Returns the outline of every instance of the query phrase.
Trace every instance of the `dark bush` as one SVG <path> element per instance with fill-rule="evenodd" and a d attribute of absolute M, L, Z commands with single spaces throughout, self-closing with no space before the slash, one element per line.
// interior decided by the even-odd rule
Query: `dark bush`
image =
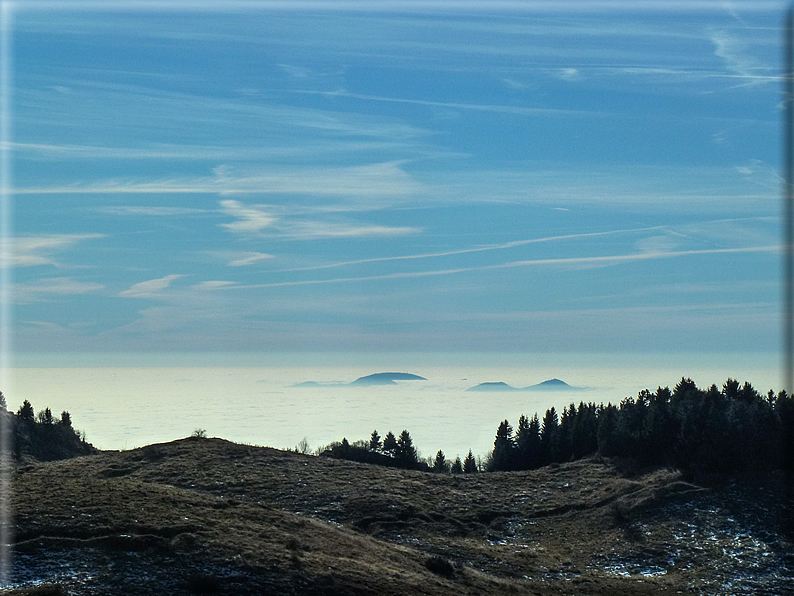
<path fill-rule="evenodd" d="M 436 574 L 444 577 L 451 578 L 455 576 L 456 570 L 454 563 L 443 557 L 438 555 L 435 555 L 426 560 L 425 565 L 428 570 Z"/>

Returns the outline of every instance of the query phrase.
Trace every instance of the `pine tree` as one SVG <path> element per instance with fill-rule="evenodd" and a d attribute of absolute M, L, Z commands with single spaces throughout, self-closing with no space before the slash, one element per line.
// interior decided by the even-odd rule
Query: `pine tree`
<path fill-rule="evenodd" d="M 381 447 L 381 440 L 380 436 L 377 431 L 378 430 L 373 430 L 369 442 L 369 449 L 373 451 L 380 451 Z"/>
<path fill-rule="evenodd" d="M 436 455 L 435 459 L 432 466 L 433 471 L 437 473 L 447 473 L 451 470 L 448 462 L 447 462 L 444 454 L 442 450 L 439 450 Z"/>
<path fill-rule="evenodd" d="M 542 466 L 542 457 L 540 431 L 540 422 L 536 413 L 535 413 L 528 423 L 526 434 L 522 434 L 518 444 L 519 454 L 521 465 L 520 469 L 534 469 Z"/>
<path fill-rule="evenodd" d="M 512 469 L 514 456 L 515 444 L 513 437 L 513 430 L 508 421 L 504 420 L 499 425 L 494 443 L 494 449 L 488 464 L 489 471 L 503 471 Z"/>
<path fill-rule="evenodd" d="M 394 456 L 396 455 L 397 447 L 398 447 L 396 438 L 392 432 L 389 430 L 383 440 L 382 447 L 383 452 L 389 455 Z"/>
<path fill-rule="evenodd" d="M 473 455 L 470 449 L 463 463 L 463 472 L 467 474 L 475 473 L 478 471 L 476 461 Z"/>
<path fill-rule="evenodd" d="M 530 432 L 529 421 L 526 416 L 522 414 L 519 418 L 515 435 L 515 445 L 516 449 L 515 458 L 514 469 L 523 470 L 528 469 L 528 455 L 527 450 L 530 439 Z"/>
<path fill-rule="evenodd" d="M 556 461 L 558 453 L 557 437 L 558 431 L 558 417 L 555 408 L 552 407 L 547 410 L 542 422 L 540 432 L 541 442 L 542 460 L 544 464 L 550 463 Z"/>
<path fill-rule="evenodd" d="M 575 460 L 596 452 L 598 447 L 597 440 L 598 419 L 596 412 L 596 407 L 594 403 L 585 404 L 580 402 L 573 425 L 571 435 L 572 455 Z"/>
<path fill-rule="evenodd" d="M 700 392 L 696 385 L 692 379 L 683 377 L 675 386 L 672 393 L 672 397 L 676 400 L 691 398 L 697 396 Z"/>
<path fill-rule="evenodd" d="M 27 423 L 31 423 L 35 422 L 35 415 L 34 410 L 31 404 L 28 400 L 24 400 L 22 405 L 19 409 L 17 413 L 17 417 L 22 421 Z"/>
<path fill-rule="evenodd" d="M 462 463 L 460 459 L 460 457 L 456 457 L 456 458 L 452 465 L 450 470 L 452 474 L 462 474 L 463 472 L 463 468 Z"/>
<path fill-rule="evenodd" d="M 568 408 L 564 408 L 559 421 L 557 444 L 557 453 L 556 457 L 557 461 L 567 461 L 571 459 L 573 454 L 572 442 L 573 428 L 576 418 L 576 409 L 573 403 Z"/>
<path fill-rule="evenodd" d="M 402 467 L 410 469 L 415 467 L 418 462 L 418 455 L 415 448 L 414 448 L 412 440 L 408 431 L 404 429 L 397 440 L 397 447 L 395 456 L 401 463 Z"/>
<path fill-rule="evenodd" d="M 610 403 L 605 406 L 601 406 L 599 411 L 597 437 L 598 453 L 603 456 L 612 456 L 616 454 L 618 450 L 617 423 L 618 408 Z"/>
<path fill-rule="evenodd" d="M 739 384 L 738 380 L 733 379 L 729 378 L 723 386 L 723 395 L 730 399 L 734 399 L 738 398 L 739 394 Z"/>

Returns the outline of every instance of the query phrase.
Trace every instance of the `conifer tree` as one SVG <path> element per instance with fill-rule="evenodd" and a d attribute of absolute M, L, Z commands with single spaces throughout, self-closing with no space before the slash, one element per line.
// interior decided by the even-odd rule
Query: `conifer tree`
<path fill-rule="evenodd" d="M 754 403 L 758 401 L 760 396 L 756 390 L 752 386 L 749 382 L 745 382 L 743 386 L 739 389 L 738 394 L 738 399 L 748 403 Z"/>
<path fill-rule="evenodd" d="M 27 423 L 31 423 L 35 422 L 35 415 L 34 410 L 31 404 L 28 400 L 24 400 L 17 413 L 17 417 L 22 421 Z"/>
<path fill-rule="evenodd" d="M 729 399 L 734 399 L 738 398 L 739 392 L 739 384 L 738 380 L 733 379 L 729 378 L 723 385 L 723 395 Z"/>
<path fill-rule="evenodd" d="M 520 469 L 534 469 L 542 465 L 541 454 L 540 422 L 536 413 L 535 413 L 528 423 L 527 430 L 517 437 L 517 445 L 519 452 Z"/>
<path fill-rule="evenodd" d="M 452 474 L 462 474 L 463 472 L 463 468 L 462 463 L 459 456 L 458 456 L 453 463 L 450 470 Z"/>
<path fill-rule="evenodd" d="M 648 411 L 644 419 L 642 434 L 644 445 L 640 456 L 650 463 L 663 463 L 672 461 L 672 453 L 675 440 L 675 424 L 671 415 L 669 399 L 670 393 L 668 389 L 659 388 L 656 393 L 652 394 Z"/>
<path fill-rule="evenodd" d="M 572 458 L 577 459 L 596 452 L 598 447 L 597 440 L 597 435 L 598 421 L 595 403 L 590 403 L 586 404 L 580 402 L 575 419 L 572 427 L 571 436 Z"/>
<path fill-rule="evenodd" d="M 616 454 L 618 449 L 617 424 L 617 407 L 610 403 L 605 406 L 601 406 L 599 410 L 598 420 L 597 441 L 599 454 L 605 456 L 612 456 Z"/>
<path fill-rule="evenodd" d="M 369 449 L 373 451 L 380 451 L 381 447 L 381 440 L 380 436 L 377 431 L 378 430 L 373 430 L 369 442 Z"/>
<path fill-rule="evenodd" d="M 415 448 L 414 448 L 412 440 L 408 431 L 404 429 L 397 440 L 396 458 L 401 462 L 402 466 L 409 469 L 415 467 L 418 462 L 418 455 Z"/>
<path fill-rule="evenodd" d="M 697 396 L 700 392 L 696 385 L 692 379 L 682 377 L 682 378 L 673 389 L 672 396 L 676 401 L 691 398 Z"/>
<path fill-rule="evenodd" d="M 446 459 L 444 454 L 442 450 L 439 450 L 436 455 L 435 459 L 432 466 L 433 471 L 437 473 L 448 473 L 450 470 L 450 466 Z"/>
<path fill-rule="evenodd" d="M 568 408 L 564 408 L 560 418 L 557 436 L 557 448 L 556 461 L 566 461 L 570 460 L 573 454 L 572 443 L 573 427 L 576 417 L 576 409 L 574 404 L 570 404 Z"/>
<path fill-rule="evenodd" d="M 542 422 L 540 432 L 541 441 L 542 459 L 544 464 L 556 461 L 558 453 L 557 439 L 558 429 L 558 417 L 555 408 L 553 406 L 547 410 Z"/>
<path fill-rule="evenodd" d="M 489 471 L 503 471 L 512 469 L 515 449 L 515 442 L 513 436 L 513 430 L 508 421 L 504 420 L 499 425 L 494 443 L 494 449 L 488 464 Z"/>
<path fill-rule="evenodd" d="M 397 442 L 396 438 L 392 432 L 388 431 L 386 436 L 384 437 L 382 447 L 383 452 L 389 455 L 395 456 L 397 448 Z"/>
<path fill-rule="evenodd" d="M 519 418 L 515 435 L 515 446 L 514 469 L 523 470 L 528 469 L 528 456 L 527 449 L 530 438 L 529 420 L 523 413 Z"/>
<path fill-rule="evenodd" d="M 476 461 L 473 455 L 470 449 L 463 463 L 463 472 L 467 474 L 475 473 L 478 471 Z"/>

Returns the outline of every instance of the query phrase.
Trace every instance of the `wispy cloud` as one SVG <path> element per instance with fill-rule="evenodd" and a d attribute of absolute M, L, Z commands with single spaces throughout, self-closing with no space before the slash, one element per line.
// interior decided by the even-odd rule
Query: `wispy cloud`
<path fill-rule="evenodd" d="M 353 153 L 410 149 L 412 154 L 421 155 L 439 155 L 443 152 L 439 149 L 421 148 L 404 140 L 348 140 L 342 139 L 330 140 L 314 139 L 310 142 L 294 138 L 291 144 L 259 146 L 181 145 L 160 143 L 136 147 L 93 146 L 87 145 L 59 145 L 40 143 L 7 143 L 8 148 L 14 151 L 16 155 L 30 159 L 50 160 L 124 160 L 128 159 L 143 160 L 184 159 L 228 162 L 233 160 L 248 161 L 285 158 L 314 158 L 331 155 L 336 152 Z M 453 152 L 445 152 L 444 155 L 455 156 Z"/>
<path fill-rule="evenodd" d="M 95 73 L 87 72 L 67 82 L 74 88 L 67 103 L 61 95 L 39 89 L 22 88 L 14 93 L 18 101 L 34 104 L 48 114 L 54 127 L 60 120 L 92 130 L 112 128 L 120 133 L 129 132 L 132 139 L 141 139 L 140 128 L 153 129 L 160 127 L 170 130 L 176 126 L 191 127 L 196 143 L 206 147 L 225 139 L 229 146 L 261 148 L 263 140 L 272 141 L 276 147 L 282 146 L 285 138 L 304 141 L 307 148 L 314 141 L 325 143 L 338 141 L 357 142 L 372 140 L 389 143 L 415 141 L 426 138 L 432 132 L 389 117 L 251 101 L 247 98 L 225 98 L 162 90 L 139 85 L 94 80 Z M 198 112 L 204 116 L 198 122 L 195 116 Z M 90 113 L 84 113 L 87 106 L 93 108 Z M 161 146 L 169 147 L 165 138 Z M 206 127 L 210 122 L 211 130 Z"/>
<path fill-rule="evenodd" d="M 440 276 L 479 271 L 534 266 L 601 267 L 640 261 L 647 261 L 691 256 L 706 255 L 772 252 L 779 252 L 781 247 L 778 245 L 750 247 L 694 250 L 632 253 L 633 254 L 583 257 L 571 257 L 523 260 L 491 265 L 424 271 L 402 272 L 381 275 L 330 279 L 305 280 L 234 286 L 241 289 L 296 286 L 384 280 Z"/>
<path fill-rule="evenodd" d="M 205 281 L 200 283 L 193 286 L 192 287 L 199 290 L 211 290 L 228 287 L 232 286 L 237 285 L 237 282 L 229 281 Z"/>
<path fill-rule="evenodd" d="M 540 117 L 557 116 L 584 116 L 589 117 L 606 115 L 605 113 L 585 110 L 572 110 L 549 108 L 539 108 L 493 104 L 480 104 L 436 101 L 371 95 L 339 91 L 290 90 L 294 93 L 348 98 L 381 102 L 387 102 L 446 108 L 510 114 L 515 115 Z"/>
<path fill-rule="evenodd" d="M 164 277 L 138 283 L 133 285 L 129 288 L 119 293 L 119 297 L 146 298 L 155 296 L 161 291 L 169 287 L 172 281 L 185 276 L 177 274 L 172 274 Z"/>
<path fill-rule="evenodd" d="M 274 255 L 260 252 L 246 251 L 220 250 L 222 251 L 204 251 L 204 253 L 210 256 L 216 262 L 224 262 L 229 267 L 243 267 L 252 265 L 273 259 Z"/>
<path fill-rule="evenodd" d="M 483 267 L 483 269 L 493 269 L 539 265 L 588 266 L 604 266 L 632 262 L 665 259 L 690 256 L 707 255 L 771 252 L 779 252 L 781 248 L 779 245 L 749 247 L 672 251 L 649 251 L 631 254 L 588 257 L 581 257 L 542 259 L 518 261 Z"/>
<path fill-rule="evenodd" d="M 753 184 L 777 193 L 783 180 L 777 168 L 756 158 L 743 165 L 735 167 L 735 171 L 739 174 L 746 180 Z"/>
<path fill-rule="evenodd" d="M 574 81 L 578 80 L 582 78 L 579 68 L 570 68 L 563 68 L 553 71 L 553 75 L 557 78 L 566 81 Z"/>
<path fill-rule="evenodd" d="M 170 216 L 189 215 L 209 212 L 208 210 L 202 209 L 179 207 L 147 206 L 104 206 L 95 208 L 94 210 L 111 215 L 128 216 L 152 216 L 156 217 L 163 216 L 165 217 Z"/>
<path fill-rule="evenodd" d="M 27 283 L 16 283 L 12 285 L 12 290 L 14 302 L 21 303 L 31 302 L 45 299 L 57 295 L 78 295 L 100 291 L 106 287 L 102 284 L 91 282 L 85 282 L 74 279 L 70 277 L 56 277 L 54 278 L 45 278 Z"/>
<path fill-rule="evenodd" d="M 710 38 L 715 47 L 714 54 L 724 61 L 726 68 L 737 78 L 742 79 L 744 86 L 774 82 L 780 80 L 774 66 L 763 65 L 751 55 L 748 46 L 734 35 L 724 30 L 711 30 Z"/>
<path fill-rule="evenodd" d="M 243 253 L 237 253 L 236 257 L 228 263 L 228 266 L 233 267 L 249 266 L 259 262 L 273 258 L 273 255 L 257 252 L 245 252 Z"/>
<path fill-rule="evenodd" d="M 401 167 L 402 162 L 393 161 L 350 167 L 284 167 L 267 169 L 263 168 L 250 169 L 227 167 L 220 167 L 215 170 L 217 187 L 225 194 L 234 193 L 275 193 L 308 194 L 323 196 L 360 197 L 376 198 L 415 195 L 424 190 L 423 185 L 416 181 Z"/>
<path fill-rule="evenodd" d="M 253 205 L 245 205 L 235 200 L 225 200 L 220 202 L 222 210 L 227 214 L 237 219 L 234 223 L 219 224 L 233 232 L 246 234 L 257 233 L 270 226 L 274 223 L 275 218 L 266 211 L 261 206 Z"/>
<path fill-rule="evenodd" d="M 342 238 L 363 237 L 387 237 L 411 235 L 421 232 L 420 228 L 412 227 L 388 226 L 333 222 L 309 221 L 287 223 L 282 228 L 282 236 L 297 239 Z"/>
<path fill-rule="evenodd" d="M 83 240 L 101 238 L 106 236 L 103 234 L 52 234 L 48 235 L 22 236 L 12 239 L 12 254 L 3 254 L 0 258 L 0 264 L 4 267 L 26 267 L 48 265 L 61 266 L 54 258 L 55 254 L 68 250 Z"/>
<path fill-rule="evenodd" d="M 18 187 L 13 190 L 15 195 L 48 194 L 188 194 L 200 194 L 217 193 L 221 190 L 214 179 L 210 177 L 183 177 L 164 179 L 148 180 L 125 178 L 127 179 L 114 179 L 88 183 L 80 182 L 57 186 L 35 187 Z"/>
<path fill-rule="evenodd" d="M 272 215 L 272 207 L 261 205 L 247 205 L 235 200 L 225 200 L 220 202 L 223 211 L 239 220 L 232 223 L 219 224 L 233 232 L 245 235 L 257 235 L 267 230 L 269 235 L 283 238 L 302 239 L 395 236 L 409 235 L 419 232 L 419 228 L 375 225 L 335 221 L 325 221 L 298 219 L 290 219 L 288 215 L 277 218 Z M 247 253 L 251 255 L 236 264 L 248 264 L 269 256 L 261 253 Z M 249 260 L 253 255 L 254 261 Z"/>
<path fill-rule="evenodd" d="M 113 179 L 88 183 L 78 182 L 66 185 L 42 187 L 19 187 L 14 190 L 15 194 L 217 194 L 225 195 L 240 194 L 307 194 L 324 197 L 341 197 L 345 199 L 380 201 L 387 199 L 414 197 L 426 190 L 425 186 L 416 180 L 401 167 L 402 162 L 393 161 L 349 167 L 303 167 L 299 166 L 260 168 L 250 168 L 223 166 L 215 168 L 213 177 L 205 176 L 153 179 Z"/>

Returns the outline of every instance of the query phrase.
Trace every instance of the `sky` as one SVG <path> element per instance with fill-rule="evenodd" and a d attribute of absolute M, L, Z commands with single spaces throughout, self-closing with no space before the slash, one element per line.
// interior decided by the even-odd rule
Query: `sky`
<path fill-rule="evenodd" d="M 218 352 L 661 353 L 754 353 L 780 350 L 780 4 L 703 3 L 690 10 L 561 7 L 532 10 L 513 5 L 426 3 L 424 8 L 313 3 L 299 8 L 254 3 L 172 5 L 20 3 L 12 13 L 11 161 L 14 250 L 1 262 L 13 278 L 13 348 L 17 354 Z"/>

